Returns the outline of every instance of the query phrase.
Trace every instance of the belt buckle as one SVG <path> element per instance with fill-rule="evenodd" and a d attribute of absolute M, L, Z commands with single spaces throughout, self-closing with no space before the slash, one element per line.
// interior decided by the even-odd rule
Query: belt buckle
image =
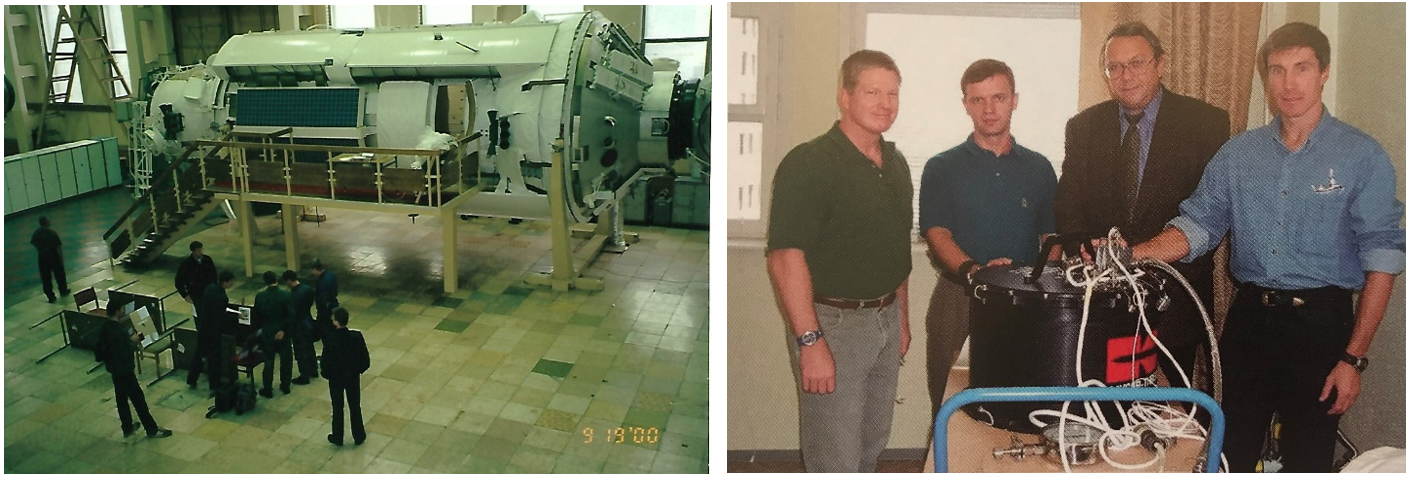
<path fill-rule="evenodd" d="M 1274 292 L 1266 290 L 1261 290 L 1261 302 L 1263 306 L 1270 307 L 1275 306 L 1270 299 Z"/>

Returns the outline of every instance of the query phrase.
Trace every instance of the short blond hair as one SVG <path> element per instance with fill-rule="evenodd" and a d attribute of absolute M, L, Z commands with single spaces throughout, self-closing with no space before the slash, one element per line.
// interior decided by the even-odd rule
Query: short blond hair
<path fill-rule="evenodd" d="M 861 72 L 869 68 L 882 68 L 897 74 L 900 82 L 901 76 L 900 71 L 893 59 L 887 54 L 880 51 L 864 49 L 853 53 L 844 61 L 840 69 L 841 81 L 841 86 L 848 91 L 852 91 L 856 85 Z"/>

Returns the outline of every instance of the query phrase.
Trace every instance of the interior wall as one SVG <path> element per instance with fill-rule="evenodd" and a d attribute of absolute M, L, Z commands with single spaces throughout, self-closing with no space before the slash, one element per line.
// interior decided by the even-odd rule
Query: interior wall
<path fill-rule="evenodd" d="M 171 18 L 177 62 L 181 65 L 203 63 L 233 36 L 253 32 L 277 30 L 280 16 L 276 6 L 185 5 L 169 7 Z"/>
<path fill-rule="evenodd" d="M 1387 152 L 1397 173 L 1399 200 L 1406 204 L 1406 84 L 1406 5 L 1402 3 L 1349 3 L 1337 5 L 1337 35 L 1331 35 L 1334 46 L 1330 68 L 1341 70 L 1336 88 L 1337 106 L 1332 109 L 1336 116 L 1375 138 Z M 1357 403 L 1343 419 L 1341 427 L 1355 444 L 1364 450 L 1380 446 L 1406 447 L 1406 273 L 1399 276 L 1383 320 L 1368 354 L 1372 364 L 1364 374 L 1361 393 Z"/>
<path fill-rule="evenodd" d="M 390 27 L 413 26 L 421 24 L 421 13 L 419 5 L 375 5 L 374 8 L 376 25 L 380 27 Z"/>

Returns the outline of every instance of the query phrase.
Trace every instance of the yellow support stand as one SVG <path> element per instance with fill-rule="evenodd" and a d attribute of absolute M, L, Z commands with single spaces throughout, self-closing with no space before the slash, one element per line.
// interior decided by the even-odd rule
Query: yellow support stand
<path fill-rule="evenodd" d="M 552 149 L 552 162 L 549 180 L 549 198 L 551 209 L 552 271 L 533 273 L 525 278 L 525 282 L 532 285 L 549 286 L 558 291 L 567 291 L 571 289 L 602 290 L 604 286 L 602 279 L 583 277 L 581 272 L 606 249 L 621 251 L 625 250 L 626 244 L 621 235 L 615 235 L 613 227 L 616 222 L 617 231 L 621 231 L 621 216 L 616 214 L 617 204 L 610 207 L 612 218 L 600 218 L 599 226 L 590 239 L 575 250 L 569 242 L 572 232 L 567 211 L 564 174 L 563 139 L 556 139 Z"/>
<path fill-rule="evenodd" d="M 254 273 L 253 258 L 253 226 L 254 222 L 251 213 L 250 202 L 241 200 L 235 203 L 237 218 L 240 228 L 242 251 L 244 255 L 246 277 L 253 277 Z"/>
<path fill-rule="evenodd" d="M 299 256 L 300 246 L 297 228 L 298 222 L 298 216 L 295 210 L 298 208 L 292 204 L 286 203 L 282 205 L 281 218 L 283 222 L 285 249 L 286 254 L 287 268 L 295 271 L 299 271 Z"/>
<path fill-rule="evenodd" d="M 457 222 L 459 217 L 452 208 L 443 207 L 441 216 L 443 235 L 443 267 L 444 291 L 449 294 L 456 292 L 458 286 L 456 249 L 457 243 Z"/>

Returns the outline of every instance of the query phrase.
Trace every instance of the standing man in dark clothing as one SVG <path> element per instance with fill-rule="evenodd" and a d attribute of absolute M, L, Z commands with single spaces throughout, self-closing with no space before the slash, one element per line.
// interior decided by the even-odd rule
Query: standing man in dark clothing
<path fill-rule="evenodd" d="M 289 289 L 293 308 L 293 322 L 292 326 L 294 355 L 300 375 L 292 380 L 292 384 L 307 385 L 314 378 L 318 377 L 317 367 L 312 340 L 313 319 L 310 312 L 314 299 L 314 291 L 310 286 L 301 284 L 294 270 L 286 270 L 282 275 L 282 280 Z"/>
<path fill-rule="evenodd" d="M 105 362 L 105 369 L 110 373 L 113 383 L 117 407 L 124 437 L 130 436 L 137 429 L 133 423 L 129 403 L 136 410 L 140 421 L 149 438 L 164 438 L 172 435 L 170 430 L 160 428 L 150 413 L 144 394 L 134 373 L 136 344 L 143 337 L 124 323 L 122 317 L 123 305 L 117 304 L 108 306 L 108 320 L 100 331 L 100 338 L 95 350 L 96 360 Z"/>
<path fill-rule="evenodd" d="M 268 288 L 256 295 L 253 314 L 260 327 L 262 347 L 266 355 L 263 377 L 263 389 L 258 393 L 267 398 L 273 397 L 272 385 L 273 381 L 275 355 L 280 359 L 280 390 L 286 394 L 290 394 L 290 384 L 292 372 L 290 330 L 293 312 L 290 294 L 278 288 L 278 278 L 273 271 L 265 271 L 262 277 Z"/>
<path fill-rule="evenodd" d="M 333 421 L 332 427 L 333 431 L 327 438 L 330 443 L 341 446 L 343 442 L 343 411 L 345 396 L 347 401 L 353 437 L 355 445 L 361 445 L 366 438 L 361 412 L 360 397 L 360 375 L 370 367 L 370 357 L 366 344 L 361 332 L 345 328 L 349 318 L 348 310 L 339 307 L 332 314 L 332 325 L 335 329 L 329 332 L 324 338 L 325 361 L 323 371 L 324 376 L 329 382 Z"/>
<path fill-rule="evenodd" d="M 189 246 L 191 253 L 189 257 L 183 260 L 179 267 L 175 280 L 175 288 L 179 295 L 189 303 L 196 304 L 201 298 L 207 287 L 217 281 L 217 271 L 213 259 L 203 254 L 203 244 L 198 241 L 192 241 Z M 202 312 L 199 307 L 195 309 L 198 317 Z"/>
<path fill-rule="evenodd" d="M 50 277 L 57 281 L 61 295 L 68 296 L 69 292 L 64 265 L 60 238 L 50 227 L 50 223 L 47 217 L 40 217 L 39 222 L 40 228 L 33 233 L 30 243 L 37 249 L 39 269 L 42 281 L 43 290 L 47 297 L 49 303 L 54 303 L 56 299 Z"/>
<path fill-rule="evenodd" d="M 190 388 L 194 389 L 203 367 L 203 361 L 209 367 L 208 376 L 209 385 L 213 395 L 221 385 L 222 365 L 219 348 L 221 334 L 227 329 L 229 315 L 226 311 L 229 301 L 226 290 L 233 286 L 234 274 L 230 271 L 220 271 L 218 282 L 207 286 L 196 305 L 198 313 L 196 320 L 198 338 L 196 351 L 192 356 L 187 382 Z"/>
<path fill-rule="evenodd" d="M 1115 225 L 1130 245 L 1148 240 L 1162 231 L 1167 221 L 1178 215 L 1178 205 L 1195 191 L 1205 167 L 1231 134 L 1228 112 L 1199 100 L 1169 91 L 1161 84 L 1167 56 L 1159 38 L 1144 24 L 1135 22 L 1119 25 L 1110 32 L 1103 48 L 1103 70 L 1112 99 L 1084 110 L 1069 120 L 1065 132 L 1065 158 L 1054 204 L 1057 233 L 1103 236 Z M 1184 387 L 1177 366 L 1190 378 L 1199 345 L 1206 342 L 1205 328 L 1195 301 L 1185 292 L 1172 296 L 1173 303 L 1156 326 L 1156 334 L 1176 359 L 1176 365 L 1165 355 L 1158 355 L 1160 366 L 1171 385 Z M 1209 252 L 1191 262 L 1174 265 L 1196 290 L 1208 312 L 1213 308 L 1213 256 Z"/>
<path fill-rule="evenodd" d="M 322 262 L 316 258 L 311 262 L 311 270 L 315 277 L 315 304 L 317 311 L 317 322 L 314 329 L 314 339 L 319 340 L 322 334 L 332 330 L 330 320 L 333 310 L 340 306 L 337 298 L 338 292 L 337 279 L 331 271 L 326 271 Z"/>
<path fill-rule="evenodd" d="M 794 148 L 782 160 L 773 181 L 767 241 L 768 272 L 790 335 L 791 355 L 798 373 L 800 444 L 807 472 L 875 472 L 877 460 L 890 438 L 900 363 L 911 342 L 907 308 L 907 281 L 911 268 L 913 189 L 907 162 L 894 143 L 884 141 L 882 134 L 891 127 L 899 112 L 900 70 L 887 53 L 861 49 L 843 61 L 837 98 L 841 119 L 826 133 Z"/>

